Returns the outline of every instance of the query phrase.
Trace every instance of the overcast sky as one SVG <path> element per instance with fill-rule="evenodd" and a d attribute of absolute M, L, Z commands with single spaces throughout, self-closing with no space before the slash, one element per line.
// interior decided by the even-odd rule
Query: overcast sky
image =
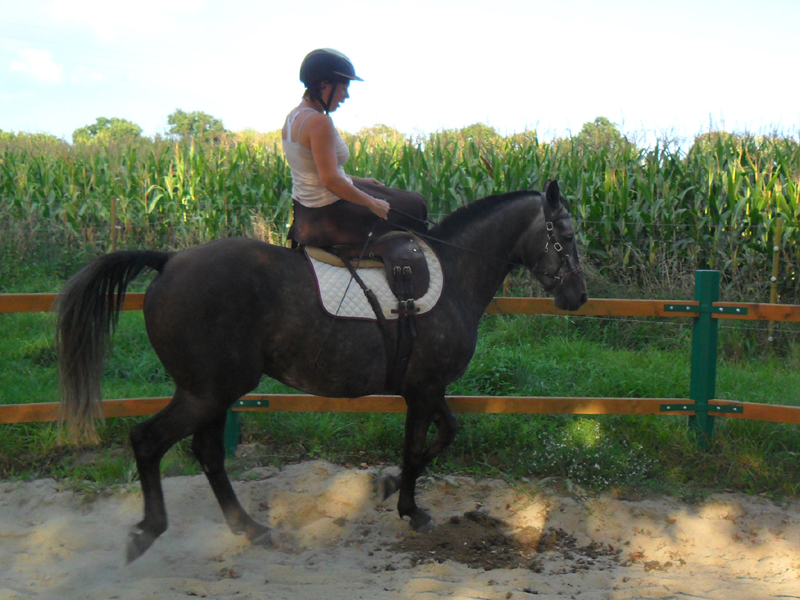
<path fill-rule="evenodd" d="M 103 116 L 124 118 L 141 126 L 147 136 L 167 131 L 167 116 L 176 109 L 209 112 L 231 130 L 250 128 L 263 132 L 279 129 L 287 112 L 298 102 L 304 89 L 297 76 L 304 54 L 317 47 L 335 47 L 350 56 L 364 82 L 351 84 L 351 97 L 333 116 L 338 128 L 354 133 L 362 128 L 384 123 L 410 135 L 484 122 L 504 134 L 536 129 L 543 138 L 574 133 L 597 116 L 605 116 L 627 133 L 669 133 L 687 138 L 714 128 L 761 133 L 776 130 L 797 136 L 800 131 L 800 56 L 800 0 L 673 0 L 655 3 L 648 0 L 419 0 L 286 0 L 274 1 L 224 0 L 0 0 L 0 130 L 50 133 L 70 139 L 73 131 Z"/>

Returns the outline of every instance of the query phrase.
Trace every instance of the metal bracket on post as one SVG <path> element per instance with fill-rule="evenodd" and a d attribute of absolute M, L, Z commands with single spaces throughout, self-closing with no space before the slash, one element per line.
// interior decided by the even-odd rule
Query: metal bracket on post
<path fill-rule="evenodd" d="M 686 403 L 679 404 L 661 404 L 659 408 L 661 412 L 689 412 L 695 410 L 694 404 Z"/>
<path fill-rule="evenodd" d="M 689 427 L 697 433 L 701 446 L 707 446 L 713 433 L 714 425 L 714 417 L 710 415 L 708 402 L 715 397 L 716 370 L 718 339 L 718 321 L 712 317 L 713 303 L 718 301 L 720 276 L 719 271 L 709 270 L 697 270 L 696 275 L 695 299 L 700 304 L 693 309 L 700 314 L 694 319 L 692 343 L 690 391 L 690 397 L 695 403 L 695 415 L 688 418 Z"/>
<path fill-rule="evenodd" d="M 234 403 L 232 409 L 240 408 L 243 409 L 255 409 L 268 408 L 270 404 L 269 400 L 258 400 L 242 399 Z"/>
<path fill-rule="evenodd" d="M 724 306 L 716 306 L 710 311 L 712 315 L 716 314 L 735 315 L 745 316 L 748 315 L 748 307 Z M 677 303 L 664 304 L 664 312 L 675 312 L 686 313 L 701 312 L 698 305 Z"/>
<path fill-rule="evenodd" d="M 736 404 L 727 404 L 723 405 L 717 404 L 707 406 L 704 412 L 714 414 L 744 414 L 744 407 Z M 692 403 L 683 403 L 681 404 L 664 404 L 660 405 L 660 412 L 698 412 L 698 408 Z M 699 412 L 703 412 L 701 408 Z"/>

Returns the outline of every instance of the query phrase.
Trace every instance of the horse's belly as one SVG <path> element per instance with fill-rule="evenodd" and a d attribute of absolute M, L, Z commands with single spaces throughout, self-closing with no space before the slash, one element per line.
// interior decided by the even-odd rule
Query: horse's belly
<path fill-rule="evenodd" d="M 383 341 L 374 323 L 369 326 L 341 323 L 350 332 L 344 335 L 318 336 L 310 333 L 279 351 L 269 352 L 264 371 L 266 375 L 301 391 L 312 394 L 333 397 L 354 397 L 383 393 L 386 377 L 386 356 Z"/>

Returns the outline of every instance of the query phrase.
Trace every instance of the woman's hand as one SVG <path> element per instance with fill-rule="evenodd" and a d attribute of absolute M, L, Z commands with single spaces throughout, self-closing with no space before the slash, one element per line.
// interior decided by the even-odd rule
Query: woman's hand
<path fill-rule="evenodd" d="M 359 178 L 364 182 L 381 186 L 385 186 L 386 185 L 376 179 L 372 178 Z"/>
<path fill-rule="evenodd" d="M 369 207 L 372 212 L 381 218 L 385 220 L 387 217 L 390 207 L 389 203 L 385 200 L 372 197 L 373 202 Z"/>

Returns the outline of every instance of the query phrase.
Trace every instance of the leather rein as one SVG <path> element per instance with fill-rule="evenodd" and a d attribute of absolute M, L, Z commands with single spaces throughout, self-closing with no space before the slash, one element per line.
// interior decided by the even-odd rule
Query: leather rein
<path fill-rule="evenodd" d="M 547 293 L 563 284 L 565 280 L 574 275 L 580 274 L 583 270 L 581 266 L 574 267 L 572 257 L 565 253 L 562 245 L 554 237 L 554 223 L 567 218 L 571 218 L 571 214 L 562 208 L 562 213 L 546 222 L 546 230 L 548 238 L 544 252 L 548 253 L 551 244 L 560 257 L 561 263 L 554 274 L 535 269 L 542 258 L 541 256 L 537 262 L 530 270 L 533 274 L 542 276 L 554 280 L 550 286 L 540 282 Z M 524 264 L 503 259 L 474 250 L 456 245 L 427 234 L 398 225 L 399 228 L 415 234 L 424 239 L 444 244 L 468 253 L 474 254 L 479 256 L 515 266 L 527 268 Z M 419 221 L 418 219 L 401 211 L 397 211 L 408 218 Z M 567 269 L 566 273 L 559 275 L 566 262 Z M 543 200 L 545 195 L 539 193 Z"/>

